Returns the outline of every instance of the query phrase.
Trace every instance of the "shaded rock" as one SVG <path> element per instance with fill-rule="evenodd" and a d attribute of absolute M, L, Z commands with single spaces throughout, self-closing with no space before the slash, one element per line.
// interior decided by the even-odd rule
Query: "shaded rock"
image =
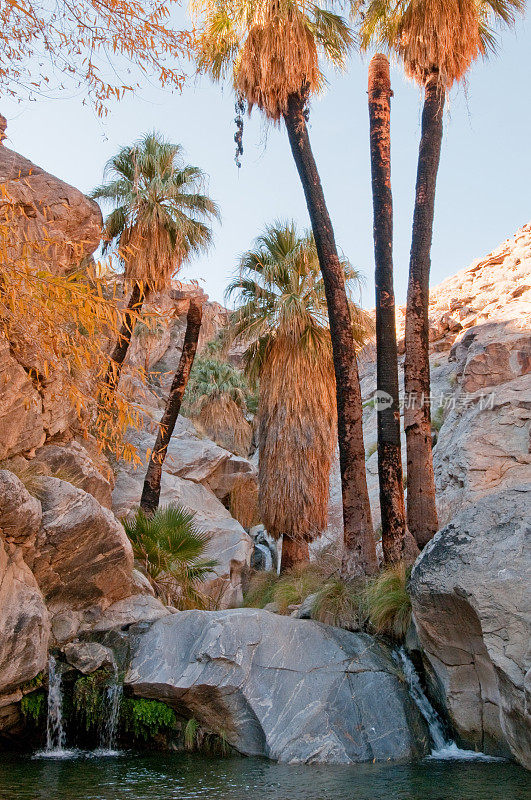
<path fill-rule="evenodd" d="M 43 513 L 41 529 L 37 538 L 37 553 L 33 569 L 35 576 L 50 609 L 55 613 L 66 610 L 77 610 L 95 606 L 102 609 L 131 594 L 133 587 L 132 581 L 133 555 L 130 543 L 123 528 L 110 511 L 104 508 L 89 494 L 58 478 L 42 477 L 40 497 Z"/>
<path fill-rule="evenodd" d="M 0 470 L 0 534 L 6 542 L 21 548 L 21 552 L 27 563 L 31 567 L 34 555 L 34 547 L 37 535 L 40 528 L 42 513 L 40 502 L 28 492 L 23 484 L 17 476 L 7 470 Z"/>
<path fill-rule="evenodd" d="M 64 652 L 67 662 L 76 669 L 84 674 L 89 674 L 103 667 L 113 668 L 115 664 L 113 653 L 110 649 L 96 642 L 73 642 L 68 644 L 64 648 Z"/>
<path fill-rule="evenodd" d="M 0 535 L 0 693 L 7 692 L 34 677 L 46 666 L 48 641 L 50 630 L 49 616 L 42 594 L 32 573 L 23 559 L 21 550 L 3 541 Z"/>
<path fill-rule="evenodd" d="M 11 355 L 9 343 L 0 333 L 0 461 L 16 454 L 30 452 L 42 445 L 45 439 L 45 433 L 42 415 L 42 399 L 35 389 L 25 370 Z"/>
<path fill-rule="evenodd" d="M 92 495 L 101 505 L 107 508 L 111 508 L 112 500 L 112 484 L 99 470 L 87 450 L 78 441 L 72 441 L 64 445 L 47 445 L 37 451 L 36 456 L 37 460 L 46 464 L 53 470 L 59 469 L 67 475 L 67 479 L 71 478 L 75 485 Z"/>
<path fill-rule="evenodd" d="M 491 754 L 512 755 L 524 765 L 531 766 L 531 727 L 524 685 L 526 672 L 530 667 L 527 653 L 531 606 L 529 592 L 530 567 L 529 546 L 531 523 L 529 512 L 529 491 L 528 487 L 498 492 L 465 509 L 434 537 L 415 564 L 411 579 L 411 591 L 414 617 L 420 641 L 441 684 L 451 719 L 461 740 L 470 746 Z"/>
<path fill-rule="evenodd" d="M 218 612 L 187 611 L 160 619 L 147 630 L 133 637 L 131 665 L 124 683 L 139 696 L 162 699 L 226 738 L 240 752 L 290 762 L 325 763 L 349 763 L 366 760 L 407 759 L 426 752 L 427 732 L 386 651 L 365 634 L 357 635 L 309 621 L 291 619 L 252 609 Z"/>
<path fill-rule="evenodd" d="M 80 633 L 93 632 L 103 632 L 115 629 L 120 629 L 140 622 L 150 623 L 171 613 L 158 599 L 152 596 L 136 594 L 113 604 L 94 619 L 86 621 L 82 624 L 79 630 Z"/>

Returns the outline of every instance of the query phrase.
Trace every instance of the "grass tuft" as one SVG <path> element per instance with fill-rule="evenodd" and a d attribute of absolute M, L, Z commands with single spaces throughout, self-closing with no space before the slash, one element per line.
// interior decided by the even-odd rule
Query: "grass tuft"
<path fill-rule="evenodd" d="M 398 641 L 403 640 L 411 622 L 411 600 L 407 590 L 407 585 L 411 569 L 403 564 L 397 564 L 383 570 L 368 586 L 366 592 L 366 598 L 369 620 L 376 633 L 385 634 Z"/>
<path fill-rule="evenodd" d="M 312 607 L 312 618 L 323 623 L 354 631 L 362 629 L 366 618 L 364 595 L 364 583 L 348 583 L 336 577 L 329 579 L 319 591 Z"/>

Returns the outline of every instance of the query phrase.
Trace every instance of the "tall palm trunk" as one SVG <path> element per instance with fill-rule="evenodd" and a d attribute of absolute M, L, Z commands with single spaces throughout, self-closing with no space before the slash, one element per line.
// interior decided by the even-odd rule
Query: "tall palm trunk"
<path fill-rule="evenodd" d="M 135 282 L 131 294 L 119 335 L 118 340 L 110 356 L 110 360 L 105 379 L 105 385 L 111 395 L 118 386 L 121 371 L 131 340 L 134 324 L 134 319 L 141 309 L 145 298 L 145 292 L 142 286 L 137 282 Z"/>
<path fill-rule="evenodd" d="M 402 473 L 398 376 L 398 366 L 393 279 L 393 209 L 391 185 L 390 150 L 390 99 L 392 95 L 388 59 L 380 53 L 372 58 L 369 67 L 368 85 L 372 186 L 373 202 L 375 266 L 377 368 L 377 390 L 391 397 L 391 404 L 380 403 L 377 409 L 379 490 L 382 524 L 382 543 L 385 562 L 391 563 L 403 560 L 406 535 L 406 524 Z"/>
<path fill-rule="evenodd" d="M 438 528 L 431 441 L 430 382 L 428 320 L 430 257 L 432 239 L 436 183 L 442 141 L 445 92 L 435 72 L 426 82 L 418 163 L 406 316 L 405 342 L 406 352 L 404 369 L 405 379 L 405 413 L 404 417 L 407 447 L 407 515 L 409 528 L 421 548 L 430 540 Z"/>
<path fill-rule="evenodd" d="M 177 370 L 173 379 L 156 440 L 146 473 L 140 505 L 142 510 L 146 513 L 154 513 L 159 505 L 161 486 L 162 468 L 179 413 L 183 397 L 196 353 L 201 326 L 202 316 L 202 301 L 191 298 L 187 318 L 187 323 L 182 352 Z"/>
<path fill-rule="evenodd" d="M 301 539 L 292 538 L 283 534 L 282 541 L 280 572 L 283 573 L 293 567 L 299 565 L 309 562 L 309 549 L 308 542 Z"/>
<path fill-rule="evenodd" d="M 347 578 L 376 573 L 377 565 L 374 536 L 365 470 L 365 455 L 362 426 L 362 403 L 350 313 L 343 272 L 339 260 L 333 231 L 314 157 L 310 145 L 305 115 L 305 101 L 302 94 L 291 94 L 284 118 L 293 155 L 302 184 L 310 217 L 325 288 L 331 336 L 336 383 L 340 461 L 342 488 L 344 531 L 344 545 L 342 575 Z"/>

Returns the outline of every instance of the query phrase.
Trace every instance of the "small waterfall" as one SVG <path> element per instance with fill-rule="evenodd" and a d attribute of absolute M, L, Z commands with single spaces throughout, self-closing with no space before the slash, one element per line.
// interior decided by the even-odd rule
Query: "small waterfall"
<path fill-rule="evenodd" d="M 447 737 L 442 721 L 423 690 L 418 674 L 413 663 L 402 647 L 395 651 L 396 658 L 403 670 L 409 689 L 412 698 L 427 724 L 434 748 L 428 758 L 440 760 L 479 760 L 494 761 L 503 760 L 474 751 L 460 749 L 455 742 Z"/>
<path fill-rule="evenodd" d="M 58 755 L 62 755 L 65 751 L 65 733 L 63 728 L 62 707 L 61 675 L 57 667 L 56 659 L 50 654 L 48 666 L 48 694 L 47 717 L 47 730 L 46 753 Z"/>
<path fill-rule="evenodd" d="M 272 570 L 273 566 L 273 561 L 271 552 L 268 546 L 264 544 L 259 542 L 255 542 L 255 548 L 259 550 L 263 554 L 264 562 L 263 570 L 268 571 Z"/>
<path fill-rule="evenodd" d="M 119 680 L 118 671 L 115 666 L 113 682 L 105 689 L 105 698 L 106 714 L 100 736 L 100 745 L 99 752 L 102 754 L 112 754 L 115 750 L 116 741 L 120 712 L 120 708 L 123 691 L 123 687 Z"/>

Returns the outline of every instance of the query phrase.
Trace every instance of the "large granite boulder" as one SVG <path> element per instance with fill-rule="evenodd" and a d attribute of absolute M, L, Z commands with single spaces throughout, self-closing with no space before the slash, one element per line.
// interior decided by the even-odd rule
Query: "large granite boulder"
<path fill-rule="evenodd" d="M 49 444 L 39 449 L 36 454 L 37 460 L 47 465 L 53 471 L 58 470 L 75 480 L 77 486 L 93 496 L 102 506 L 110 509 L 112 504 L 112 489 L 115 482 L 110 469 L 104 470 L 105 474 L 85 447 L 78 442 L 74 440 L 63 445 Z"/>
<path fill-rule="evenodd" d="M 0 535 L 0 694 L 8 693 L 35 676 L 45 668 L 50 627 L 49 615 L 42 594 L 32 573 L 22 557 L 21 549 L 5 542 Z"/>
<path fill-rule="evenodd" d="M 104 508 L 89 494 L 65 481 L 50 477 L 42 477 L 39 495 L 43 512 L 41 528 L 37 537 L 36 554 L 33 571 L 50 610 L 55 614 L 66 609 L 70 611 L 95 607 L 102 609 L 133 593 L 133 555 L 131 545 L 122 526 L 110 511 Z"/>
<path fill-rule="evenodd" d="M 367 635 L 351 633 L 311 621 L 287 618 L 254 608 L 216 612 L 188 611 L 164 617 L 131 638 L 132 661 L 124 682 L 136 695 L 163 700 L 227 739 L 239 752 L 290 762 L 346 764 L 366 760 L 408 759 L 425 753 L 428 741 L 427 732 L 387 651 Z"/>
<path fill-rule="evenodd" d="M 531 567 L 529 544 L 531 532 L 531 518 L 529 512 L 529 486 L 494 493 L 459 513 L 426 547 L 414 567 L 411 579 L 413 611 L 420 642 L 440 682 L 452 722 L 458 735 L 465 744 L 491 754 L 512 755 L 523 764 L 531 768 L 531 721 L 525 686 L 526 674 L 530 666 L 528 649 L 531 603 L 529 591 Z"/>

